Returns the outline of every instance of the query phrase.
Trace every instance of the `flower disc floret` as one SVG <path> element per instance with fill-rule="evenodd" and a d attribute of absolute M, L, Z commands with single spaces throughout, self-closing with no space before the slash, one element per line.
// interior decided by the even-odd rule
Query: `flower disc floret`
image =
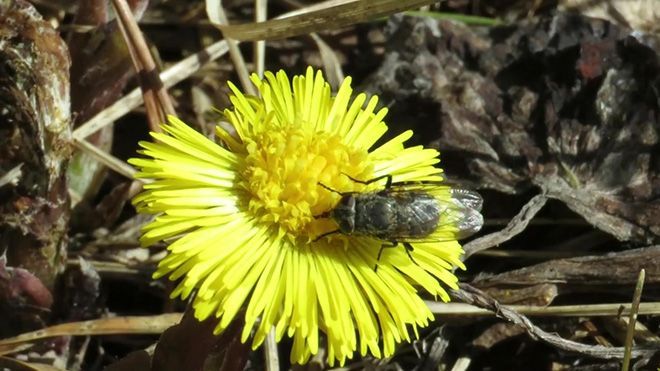
<path fill-rule="evenodd" d="M 247 153 L 244 166 L 240 171 L 241 177 L 239 187 L 246 191 L 244 197 L 248 210 L 263 223 L 277 225 L 290 240 L 294 241 L 299 238 L 313 238 L 316 233 L 314 227 L 320 227 L 315 216 L 332 207 L 336 201 L 336 196 L 319 187 L 319 183 L 336 185 L 334 179 L 341 178 L 341 171 L 348 171 L 352 174 L 360 174 L 367 173 L 367 151 L 347 147 L 338 134 L 324 133 L 315 133 L 301 129 L 299 124 L 294 122 L 282 124 L 270 121 L 261 132 L 243 140 Z"/>

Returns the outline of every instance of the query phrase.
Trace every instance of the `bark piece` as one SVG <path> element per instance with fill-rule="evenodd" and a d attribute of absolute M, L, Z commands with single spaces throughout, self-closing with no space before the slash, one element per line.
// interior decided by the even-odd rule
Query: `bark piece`
<path fill-rule="evenodd" d="M 506 293 L 504 297 L 513 295 L 509 290 L 544 284 L 557 286 L 562 294 L 573 292 L 594 292 L 598 290 L 620 293 L 622 288 L 630 290 L 635 286 L 640 269 L 646 269 L 646 286 L 648 291 L 657 288 L 660 283 L 660 245 L 650 247 L 611 253 L 600 256 L 589 256 L 554 260 L 484 278 L 479 278 L 472 283 L 476 286 L 487 291 L 492 295 L 497 295 L 493 288 Z"/>
<path fill-rule="evenodd" d="M 0 253 L 6 253 L 8 265 L 24 268 L 42 282 L 45 287 L 52 289 L 56 276 L 63 269 L 66 256 L 66 233 L 69 216 L 69 196 L 67 190 L 65 172 L 70 153 L 69 57 L 65 44 L 57 33 L 36 11 L 26 0 L 0 0 L 0 170 L 5 171 L 22 164 L 20 178 L 14 183 L 0 187 Z M 1 312 L 0 318 L 6 318 Z"/>

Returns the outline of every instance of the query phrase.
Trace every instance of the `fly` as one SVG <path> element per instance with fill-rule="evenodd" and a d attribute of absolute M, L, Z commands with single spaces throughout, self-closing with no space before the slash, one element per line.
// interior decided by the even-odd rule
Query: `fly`
<path fill-rule="evenodd" d="M 364 181 L 358 180 L 346 175 L 353 181 L 367 185 L 386 178 L 385 187 L 381 190 L 366 192 L 340 192 L 320 183 L 323 188 L 341 195 L 341 199 L 334 208 L 320 216 L 331 218 L 336 222 L 338 229 L 321 235 L 317 239 L 336 233 L 372 237 L 390 243 L 382 245 L 377 257 L 378 263 L 385 248 L 397 246 L 401 243 L 410 259 L 416 264 L 411 254 L 413 250 L 412 242 L 431 242 L 439 240 L 430 237 L 441 225 L 452 225 L 455 232 L 452 239 L 464 238 L 480 230 L 483 224 L 483 218 L 481 214 L 482 198 L 476 192 L 458 188 L 451 189 L 451 199 L 444 202 L 433 196 L 429 190 L 437 184 L 420 182 L 412 183 L 393 183 L 391 174 Z"/>

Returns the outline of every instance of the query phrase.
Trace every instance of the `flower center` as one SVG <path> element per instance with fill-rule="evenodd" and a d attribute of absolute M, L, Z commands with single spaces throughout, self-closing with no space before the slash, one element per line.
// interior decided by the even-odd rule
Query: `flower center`
<path fill-rule="evenodd" d="M 308 241 L 322 233 L 336 229 L 336 225 L 326 217 L 318 216 L 332 209 L 340 199 L 341 195 L 323 188 L 320 183 L 340 192 L 358 191 L 364 186 L 351 180 L 344 173 L 359 179 L 368 179 L 372 171 L 365 150 L 357 150 L 344 144 L 342 139 L 339 135 L 327 133 L 316 133 L 292 125 L 287 128 L 268 128 L 244 140 L 247 155 L 241 185 L 248 193 L 247 206 L 251 213 L 262 221 L 279 225 L 281 231 L 294 240 L 302 238 Z"/>

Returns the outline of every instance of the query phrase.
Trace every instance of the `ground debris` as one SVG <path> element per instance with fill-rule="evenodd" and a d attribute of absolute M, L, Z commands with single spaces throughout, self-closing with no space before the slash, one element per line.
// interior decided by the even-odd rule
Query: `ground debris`
<path fill-rule="evenodd" d="M 391 52 L 385 55 L 385 63 L 368 83 L 371 90 L 391 99 L 404 102 L 414 96 L 436 106 L 436 125 L 430 134 L 439 139 L 435 143 L 446 155 L 464 158 L 472 181 L 480 186 L 510 193 L 519 193 L 536 187 L 550 198 L 558 199 L 595 226 L 621 240 L 648 243 L 660 240 L 660 163 L 659 159 L 660 69 L 656 52 L 636 40 L 630 32 L 603 21 L 575 15 L 560 13 L 552 17 L 478 31 L 454 23 L 412 18 L 395 18 L 390 25 Z"/>
<path fill-rule="evenodd" d="M 548 305 L 559 291 L 562 295 L 574 293 L 603 293 L 613 298 L 624 292 L 626 297 L 635 285 L 640 269 L 646 269 L 646 292 L 657 292 L 660 287 L 660 246 L 650 247 L 610 253 L 600 256 L 588 256 L 553 260 L 492 276 L 477 278 L 472 284 L 478 287 L 504 303 L 514 303 L 534 301 L 546 303 L 540 305 Z M 548 288 L 540 291 L 539 286 L 545 286 L 554 287 L 554 294 L 548 300 Z"/>

